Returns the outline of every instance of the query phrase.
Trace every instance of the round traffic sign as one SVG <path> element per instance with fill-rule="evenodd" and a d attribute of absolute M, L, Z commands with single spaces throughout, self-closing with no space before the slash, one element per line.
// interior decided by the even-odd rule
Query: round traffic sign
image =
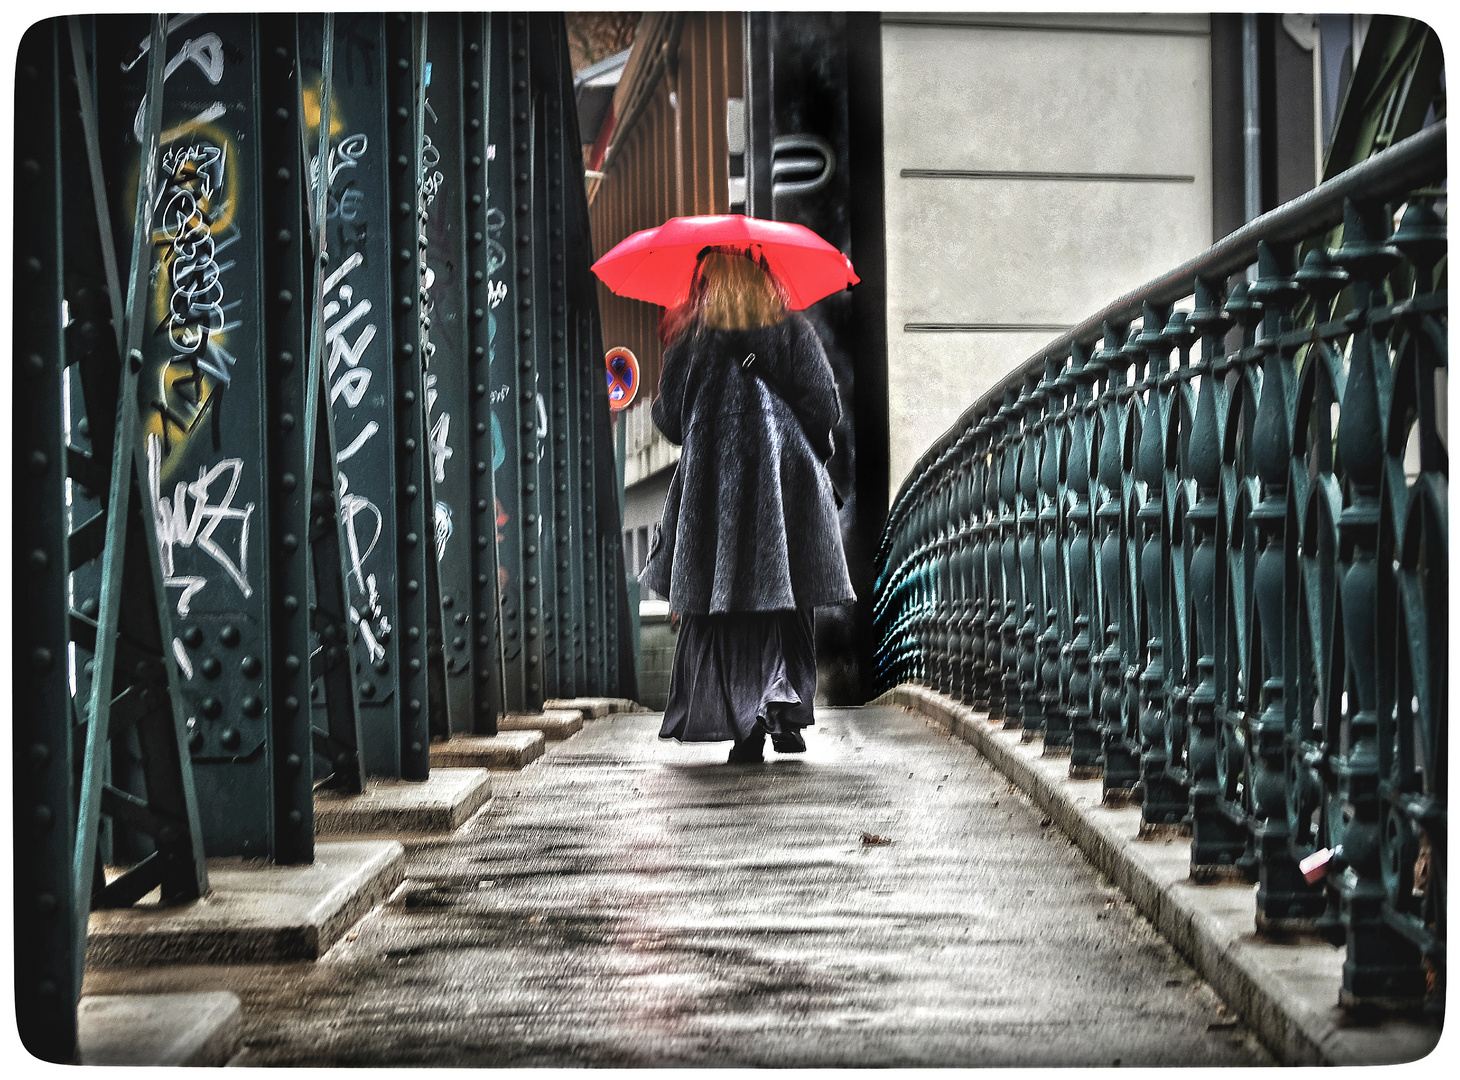
<path fill-rule="evenodd" d="M 605 355 L 607 374 L 609 403 L 611 411 L 616 412 L 621 411 L 629 406 L 635 398 L 639 381 L 639 364 L 632 351 L 625 347 L 620 346 L 609 349 Z"/>

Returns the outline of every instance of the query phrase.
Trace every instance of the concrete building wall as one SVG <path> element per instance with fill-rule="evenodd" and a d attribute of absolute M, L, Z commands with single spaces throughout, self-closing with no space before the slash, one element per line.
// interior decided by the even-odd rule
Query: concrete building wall
<path fill-rule="evenodd" d="M 921 453 L 990 385 L 1068 326 L 1210 245 L 1212 236 L 1211 74 L 1209 20 L 1205 14 L 884 14 L 882 27 L 890 500 Z"/>

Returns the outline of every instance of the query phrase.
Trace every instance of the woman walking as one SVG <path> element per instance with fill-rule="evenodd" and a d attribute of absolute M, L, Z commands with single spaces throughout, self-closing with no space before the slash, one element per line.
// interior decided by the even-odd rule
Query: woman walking
<path fill-rule="evenodd" d="M 812 724 L 815 689 L 814 607 L 853 601 L 826 461 L 832 454 L 831 430 L 841 415 L 833 376 L 821 343 L 805 318 L 789 309 L 785 288 L 753 248 L 714 246 L 700 251 L 686 302 L 665 312 L 660 333 L 667 343 L 658 395 L 651 410 L 655 424 L 682 452 L 640 581 L 667 598 L 681 622 L 661 737 L 690 742 L 734 740 L 729 762 L 762 762 L 766 734 L 781 754 L 806 750 L 802 730 Z"/>

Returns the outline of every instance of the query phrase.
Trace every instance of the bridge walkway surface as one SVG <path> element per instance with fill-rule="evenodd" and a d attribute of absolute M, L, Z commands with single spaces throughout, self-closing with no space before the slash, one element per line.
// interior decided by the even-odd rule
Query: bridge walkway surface
<path fill-rule="evenodd" d="M 1257 1065 L 1273 1062 L 1252 1034 L 1050 820 L 972 750 L 899 708 L 819 709 L 803 756 L 768 755 L 765 765 L 726 765 L 727 744 L 685 746 L 657 741 L 658 714 L 625 714 L 598 719 L 520 772 L 496 774 L 492 801 L 448 839 L 408 841 L 404 884 L 317 962 L 129 968 L 88 972 L 85 994 L 231 990 L 244 1006 L 239 1065 L 677 1065 L 820 1066 Z"/>

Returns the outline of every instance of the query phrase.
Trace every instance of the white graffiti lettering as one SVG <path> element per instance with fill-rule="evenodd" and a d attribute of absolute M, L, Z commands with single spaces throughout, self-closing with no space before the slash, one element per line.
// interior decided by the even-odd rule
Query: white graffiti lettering
<path fill-rule="evenodd" d="M 343 462 L 354 456 L 379 429 L 378 422 L 370 420 L 352 442 L 343 450 L 337 453 L 336 462 Z"/>
<path fill-rule="evenodd" d="M 388 640 L 390 629 L 381 606 L 375 575 L 366 573 L 364 565 L 379 541 L 383 528 L 383 514 L 370 499 L 348 492 L 348 477 L 342 471 L 339 475 L 340 502 L 349 556 L 348 573 L 357 589 L 364 597 L 364 614 L 353 603 L 350 608 L 351 621 L 357 624 L 371 661 L 382 658 L 386 653 L 381 641 Z M 362 549 L 356 518 L 363 514 L 373 517 L 374 531 Z"/>
<path fill-rule="evenodd" d="M 164 83 L 183 63 L 192 61 L 213 86 L 218 85 L 225 72 L 223 44 L 217 33 L 207 33 L 198 38 L 186 40 L 177 53 L 165 66 L 163 79 Z M 135 115 L 133 132 L 139 144 L 143 140 L 147 98 L 145 93 Z M 128 70 L 138 62 L 147 50 L 145 44 L 140 55 L 129 64 L 123 65 L 123 71 Z"/>
<path fill-rule="evenodd" d="M 452 512 L 448 504 L 437 500 L 435 504 L 435 529 L 436 551 L 438 563 L 443 559 L 447 542 L 453 532 Z"/>
<path fill-rule="evenodd" d="M 171 500 L 160 493 L 162 442 L 157 434 L 147 436 L 148 481 L 158 540 L 159 556 L 165 585 L 183 588 L 183 592 L 177 603 L 177 615 L 188 616 L 192 598 L 209 583 L 206 578 L 189 575 L 175 575 L 175 550 L 197 546 L 228 574 L 245 598 L 251 597 L 252 589 L 246 575 L 249 523 L 256 505 L 251 502 L 240 508 L 233 506 L 244 462 L 238 458 L 226 459 L 209 468 L 200 466 L 197 480 L 189 484 L 177 482 Z M 214 536 L 223 522 L 240 523 L 237 557 L 232 559 Z M 211 503 L 212 488 L 228 473 L 227 489 L 221 499 Z M 193 501 L 190 510 L 188 504 L 189 496 Z"/>

